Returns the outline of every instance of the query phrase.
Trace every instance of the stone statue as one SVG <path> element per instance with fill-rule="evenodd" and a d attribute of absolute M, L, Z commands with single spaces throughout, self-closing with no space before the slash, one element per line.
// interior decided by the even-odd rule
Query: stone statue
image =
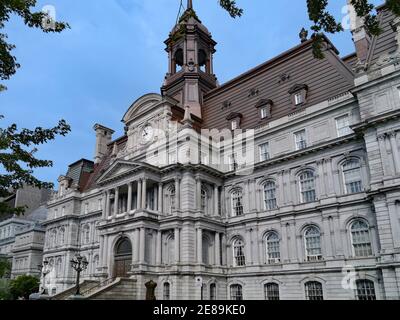
<path fill-rule="evenodd" d="M 145 284 L 146 288 L 146 300 L 154 301 L 156 300 L 155 291 L 156 286 L 157 288 L 157 283 L 156 283 L 152 280 L 151 280 Z"/>

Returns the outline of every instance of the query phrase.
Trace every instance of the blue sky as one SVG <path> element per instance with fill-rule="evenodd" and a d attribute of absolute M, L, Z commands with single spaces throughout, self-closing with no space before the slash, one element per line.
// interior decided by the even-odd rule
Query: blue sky
<path fill-rule="evenodd" d="M 6 82 L 9 91 L 0 94 L 0 111 L 6 118 L 1 121 L 1 126 L 15 122 L 21 127 L 33 128 L 37 126 L 48 127 L 55 125 L 59 119 L 64 119 L 72 126 L 72 132 L 67 136 L 40 147 L 39 157 L 54 160 L 54 167 L 39 170 L 35 173 L 42 179 L 55 182 L 60 174 L 64 174 L 69 164 L 81 158 L 93 159 L 95 136 L 92 128 L 95 123 L 100 123 L 116 130 L 116 137 L 123 133 L 122 117 L 132 102 L 147 92 L 159 92 L 167 67 L 167 58 L 163 43 L 175 23 L 180 0 L 48 0 L 38 2 L 38 9 L 50 4 L 56 8 L 57 18 L 71 24 L 71 29 L 59 34 L 45 34 L 25 27 L 19 19 L 13 18 L 6 26 L 10 41 L 18 47 L 13 51 L 22 66 L 11 80 Z M 306 0 L 237 0 L 246 13 L 242 18 L 234 20 L 217 5 L 217 0 L 194 0 L 194 6 L 199 17 L 212 33 L 218 44 L 214 62 L 214 69 L 218 79 L 222 83 L 292 47 L 299 43 L 298 34 L 302 26 L 309 26 L 306 10 Z M 354 51 L 350 33 L 346 32 L 330 37 L 343 56 Z M 338 19 L 343 17 L 342 9 L 347 0 L 331 0 L 331 11 Z M 383 1 L 372 1 L 379 4 Z"/>

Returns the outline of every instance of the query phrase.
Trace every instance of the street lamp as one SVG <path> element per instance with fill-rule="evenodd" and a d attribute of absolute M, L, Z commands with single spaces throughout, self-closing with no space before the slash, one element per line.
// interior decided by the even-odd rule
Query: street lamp
<path fill-rule="evenodd" d="M 85 270 L 86 270 L 88 266 L 88 262 L 85 257 L 79 256 L 81 255 L 77 254 L 74 259 L 73 258 L 70 262 L 73 269 L 77 272 L 76 285 L 76 296 L 80 296 L 80 273 Z"/>
<path fill-rule="evenodd" d="M 40 293 L 40 294 L 45 295 L 47 295 L 47 291 L 45 287 L 45 281 L 46 275 L 50 273 L 50 268 L 49 270 L 48 265 L 49 263 L 47 259 L 44 259 L 43 264 L 44 265 L 38 265 L 38 269 L 41 273 L 43 280 L 42 286 L 42 290 Z"/>

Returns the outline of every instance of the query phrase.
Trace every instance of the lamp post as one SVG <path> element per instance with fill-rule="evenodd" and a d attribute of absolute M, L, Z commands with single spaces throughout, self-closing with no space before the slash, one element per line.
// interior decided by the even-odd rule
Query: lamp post
<path fill-rule="evenodd" d="M 40 294 L 45 295 L 47 295 L 45 284 L 45 281 L 46 275 L 50 273 L 50 268 L 49 270 L 48 265 L 49 263 L 47 259 L 44 259 L 43 264 L 44 265 L 38 265 L 38 269 L 41 273 L 43 280 L 42 286 L 42 290 L 41 290 Z"/>
<path fill-rule="evenodd" d="M 72 268 L 77 272 L 76 285 L 76 296 L 80 296 L 80 273 L 88 268 L 88 261 L 83 257 L 78 254 L 77 254 L 74 259 L 70 260 Z"/>

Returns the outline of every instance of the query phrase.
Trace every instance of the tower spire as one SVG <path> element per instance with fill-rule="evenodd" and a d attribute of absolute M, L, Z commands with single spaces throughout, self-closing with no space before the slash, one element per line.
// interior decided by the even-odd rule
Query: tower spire
<path fill-rule="evenodd" d="M 188 0 L 187 5 L 187 9 L 193 9 L 193 5 L 192 0 Z"/>

